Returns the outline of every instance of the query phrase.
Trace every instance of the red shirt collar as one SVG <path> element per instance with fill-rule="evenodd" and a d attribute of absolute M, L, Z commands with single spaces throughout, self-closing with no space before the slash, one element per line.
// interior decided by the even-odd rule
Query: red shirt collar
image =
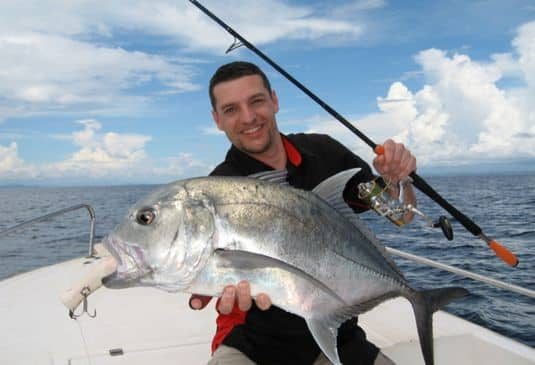
<path fill-rule="evenodd" d="M 290 141 L 288 138 L 281 134 L 282 142 L 288 158 L 291 164 L 297 167 L 298 166 L 302 163 L 302 158 L 301 154 L 297 149 Z"/>

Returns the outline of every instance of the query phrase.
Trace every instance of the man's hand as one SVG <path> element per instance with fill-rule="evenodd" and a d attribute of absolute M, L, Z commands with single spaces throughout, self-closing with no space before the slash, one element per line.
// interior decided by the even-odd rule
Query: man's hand
<path fill-rule="evenodd" d="M 245 311 L 249 310 L 251 308 L 253 299 L 250 292 L 250 286 L 248 281 L 242 281 L 236 286 L 230 285 L 224 288 L 223 292 L 218 305 L 217 310 L 222 314 L 230 314 L 235 304 L 236 302 L 240 310 Z M 210 301 L 212 297 L 193 294 L 190 298 L 189 304 L 192 309 L 199 310 L 204 308 Z M 262 310 L 266 310 L 270 308 L 271 304 L 271 300 L 267 294 L 262 293 L 257 295 L 255 302 L 257 307 Z"/>
<path fill-rule="evenodd" d="M 412 172 L 416 170 L 416 159 L 402 143 L 396 143 L 390 139 L 383 143 L 384 153 L 376 156 L 373 162 L 374 167 L 379 174 L 383 177 L 388 185 L 388 194 L 394 198 L 401 198 L 404 204 L 408 204 L 417 207 L 416 196 L 410 184 L 406 185 L 403 191 L 403 197 L 399 197 L 400 193 L 398 183 L 404 181 Z M 414 217 L 414 212 L 409 211 L 404 214 L 403 219 L 405 223 L 411 222 Z"/>
<path fill-rule="evenodd" d="M 388 139 L 383 144 L 385 154 L 377 155 L 373 161 L 373 165 L 377 172 L 392 184 L 396 184 L 404 179 L 416 170 L 416 159 L 406 147 L 401 143 L 397 143 L 390 139 Z"/>

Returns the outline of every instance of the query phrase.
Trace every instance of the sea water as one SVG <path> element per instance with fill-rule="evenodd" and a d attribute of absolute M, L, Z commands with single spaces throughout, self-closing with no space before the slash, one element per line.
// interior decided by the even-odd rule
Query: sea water
<path fill-rule="evenodd" d="M 519 267 L 511 268 L 498 259 L 484 242 L 468 233 L 459 223 L 453 221 L 454 241 L 447 241 L 440 229 L 427 227 L 425 222 L 417 217 L 410 225 L 399 228 L 370 211 L 361 215 L 385 245 L 435 260 L 483 275 L 535 290 L 535 175 L 512 176 L 454 176 L 425 178 L 429 183 L 452 204 L 478 224 L 488 236 L 495 238 L 517 255 L 520 261 Z M 446 310 L 461 317 L 529 345 L 535 348 L 535 300 L 446 272 L 394 257 L 410 282 L 417 288 L 432 288 L 454 285 L 463 286 L 471 292 L 470 296 L 446 306 Z M 0 187 L 0 231 L 26 221 L 63 208 L 83 203 L 91 205 L 96 213 L 96 241 L 100 240 L 122 220 L 128 208 L 157 186 L 78 187 Z M 86 255 L 88 251 L 89 233 L 89 217 L 86 210 L 77 210 L 0 237 L 0 280 L 30 270 Z M 422 194 L 418 193 L 418 208 L 434 219 L 449 214 Z"/>

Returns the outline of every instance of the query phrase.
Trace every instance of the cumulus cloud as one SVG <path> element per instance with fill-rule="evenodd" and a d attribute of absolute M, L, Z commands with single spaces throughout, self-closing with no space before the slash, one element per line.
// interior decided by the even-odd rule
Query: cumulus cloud
<path fill-rule="evenodd" d="M 146 143 L 151 140 L 150 136 L 127 134 L 120 134 L 112 132 L 108 132 L 103 134 L 98 133 L 102 126 L 97 120 L 85 120 L 78 122 L 84 126 L 84 130 L 72 133 L 72 139 L 74 144 L 81 148 L 66 160 L 47 166 L 47 171 L 49 175 L 60 174 L 65 174 L 79 176 L 84 176 L 101 177 L 110 175 L 125 174 L 130 175 L 135 172 L 137 166 L 143 166 L 146 162 L 146 154 L 144 148 Z"/>
<path fill-rule="evenodd" d="M 3 183 L 16 182 L 24 182 L 30 180 L 47 180 L 88 183 L 98 181 L 120 183 L 135 181 L 137 179 L 141 182 L 163 182 L 175 179 L 181 176 L 186 176 L 206 174 L 211 166 L 198 160 L 190 153 L 181 153 L 175 158 L 168 158 L 162 161 L 155 160 L 146 154 L 146 145 L 152 140 L 152 136 L 111 132 L 102 133 L 102 123 L 93 119 L 77 121 L 83 128 L 67 136 L 61 136 L 62 140 L 68 139 L 79 149 L 61 161 L 39 165 L 27 163 L 20 157 L 17 142 L 12 142 L 6 146 L 0 145 L 0 179 Z"/>
<path fill-rule="evenodd" d="M 512 43 L 513 52 L 493 55 L 486 61 L 473 60 L 468 55 L 456 53 L 451 55 L 442 50 L 430 49 L 419 52 L 414 58 L 426 83 L 418 90 L 412 91 L 401 82 L 395 82 L 390 86 L 386 96 L 377 98 L 378 112 L 359 118 L 354 118 L 356 126 L 379 142 L 391 137 L 408 145 L 418 158 L 420 165 L 442 165 L 472 163 L 479 161 L 518 158 L 535 158 L 535 21 L 520 26 Z M 369 149 L 340 126 L 333 127 L 333 121 L 313 122 L 309 131 L 328 133 L 337 137 L 356 152 L 368 158 L 373 157 Z M 506 79 L 512 79 L 521 86 L 507 87 L 500 83 Z"/>
<path fill-rule="evenodd" d="M 6 146 L 0 145 L 0 179 L 9 182 L 22 178 L 23 179 L 29 179 L 34 178 L 37 174 L 37 169 L 33 166 L 27 163 L 22 159 L 20 157 L 18 153 L 18 146 L 16 142 L 12 142 Z"/>

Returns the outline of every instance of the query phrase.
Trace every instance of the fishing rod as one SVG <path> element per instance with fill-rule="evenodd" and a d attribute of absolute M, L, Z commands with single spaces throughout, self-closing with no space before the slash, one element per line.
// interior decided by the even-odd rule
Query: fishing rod
<path fill-rule="evenodd" d="M 266 55 L 232 28 L 196 0 L 188 0 L 195 6 L 219 25 L 235 38 L 235 42 L 227 49 L 227 53 L 241 46 L 245 46 L 274 68 L 276 70 L 313 100 L 332 116 L 341 123 L 373 149 L 375 153 L 379 155 L 384 153 L 384 148 L 373 141 L 330 106 L 302 84 Z M 468 217 L 458 210 L 447 201 L 437 192 L 422 178 L 413 171 L 409 176 L 412 180 L 412 184 L 447 211 L 471 233 L 485 242 L 489 248 L 493 250 L 497 256 L 510 266 L 515 267 L 519 264 L 518 258 L 510 251 L 495 240 L 487 236 L 479 226 Z"/>

